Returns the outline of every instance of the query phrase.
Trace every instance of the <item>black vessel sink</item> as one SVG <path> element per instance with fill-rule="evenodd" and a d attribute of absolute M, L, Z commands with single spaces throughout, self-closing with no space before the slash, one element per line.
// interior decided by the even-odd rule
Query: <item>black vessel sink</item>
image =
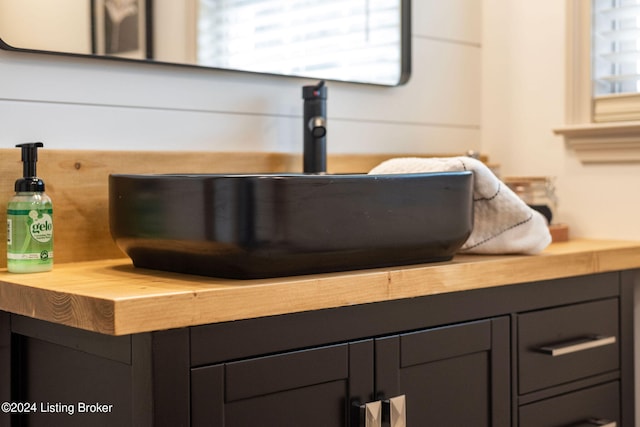
<path fill-rule="evenodd" d="M 201 174 L 145 175 L 111 175 L 109 180 L 111 233 L 118 246 L 131 257 L 135 266 L 147 268 L 219 277 L 249 279 L 411 264 L 449 260 L 468 238 L 473 224 L 473 176 L 471 172 L 444 172 L 440 173 L 381 175 L 247 174 L 243 175 Z"/>

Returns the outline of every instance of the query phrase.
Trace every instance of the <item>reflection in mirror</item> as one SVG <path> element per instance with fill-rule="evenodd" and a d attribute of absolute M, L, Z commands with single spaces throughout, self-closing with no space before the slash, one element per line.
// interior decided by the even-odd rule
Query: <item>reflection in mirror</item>
<path fill-rule="evenodd" d="M 388 85 L 396 85 L 406 82 L 410 69 L 410 0 L 232 0 L 87 0 L 0 0 L 0 47 L 7 49 L 133 59 L 255 72 Z"/>

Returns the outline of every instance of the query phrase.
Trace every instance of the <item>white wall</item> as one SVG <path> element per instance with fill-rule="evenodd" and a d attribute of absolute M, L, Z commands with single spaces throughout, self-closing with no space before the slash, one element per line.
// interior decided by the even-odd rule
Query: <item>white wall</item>
<path fill-rule="evenodd" d="M 640 201 L 636 196 L 640 173 L 640 165 L 584 165 L 564 143 L 563 138 L 553 134 L 552 130 L 565 124 L 565 99 L 566 23 L 565 2 L 556 0 L 523 1 L 501 0 L 484 0 L 483 8 L 482 107 L 482 150 L 490 154 L 492 159 L 500 163 L 503 175 L 549 175 L 557 177 L 559 205 L 558 220 L 569 224 L 572 237 L 627 239 L 640 240 L 640 228 L 637 224 Z"/>
<path fill-rule="evenodd" d="M 48 148 L 250 151 L 301 152 L 302 122 L 301 86 L 311 81 L 301 79 L 264 76 L 183 67 L 142 64 L 6 52 L 0 52 L 0 147 L 10 147 L 19 142 L 42 140 Z M 480 75 L 481 61 L 480 32 L 481 0 L 458 0 L 446 2 L 432 0 L 414 2 L 413 57 L 413 76 L 407 85 L 393 88 L 329 82 L 328 116 L 329 121 L 328 148 L 330 152 L 386 152 L 453 153 L 480 148 Z"/>

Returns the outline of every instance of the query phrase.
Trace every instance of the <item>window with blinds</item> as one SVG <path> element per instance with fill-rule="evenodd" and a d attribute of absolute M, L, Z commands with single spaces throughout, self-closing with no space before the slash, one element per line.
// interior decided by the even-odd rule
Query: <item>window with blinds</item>
<path fill-rule="evenodd" d="M 640 120 L 640 0 L 592 0 L 592 68 L 594 121 L 609 121 Z"/>
<path fill-rule="evenodd" d="M 240 69 L 250 71 L 314 77 L 326 79 L 356 81 L 395 85 L 400 80 L 401 68 L 401 19 L 400 0 L 199 0 L 197 44 L 198 63 L 214 67 Z"/>

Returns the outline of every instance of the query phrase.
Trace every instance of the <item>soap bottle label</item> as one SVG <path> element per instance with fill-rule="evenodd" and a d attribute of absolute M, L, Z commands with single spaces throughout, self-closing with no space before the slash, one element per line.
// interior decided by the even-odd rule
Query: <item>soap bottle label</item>
<path fill-rule="evenodd" d="M 34 209 L 11 209 L 7 210 L 7 250 L 8 266 L 10 270 L 14 267 L 21 265 L 34 267 L 39 266 L 44 270 L 52 265 L 53 259 L 53 228 L 52 209 L 48 208 Z"/>

